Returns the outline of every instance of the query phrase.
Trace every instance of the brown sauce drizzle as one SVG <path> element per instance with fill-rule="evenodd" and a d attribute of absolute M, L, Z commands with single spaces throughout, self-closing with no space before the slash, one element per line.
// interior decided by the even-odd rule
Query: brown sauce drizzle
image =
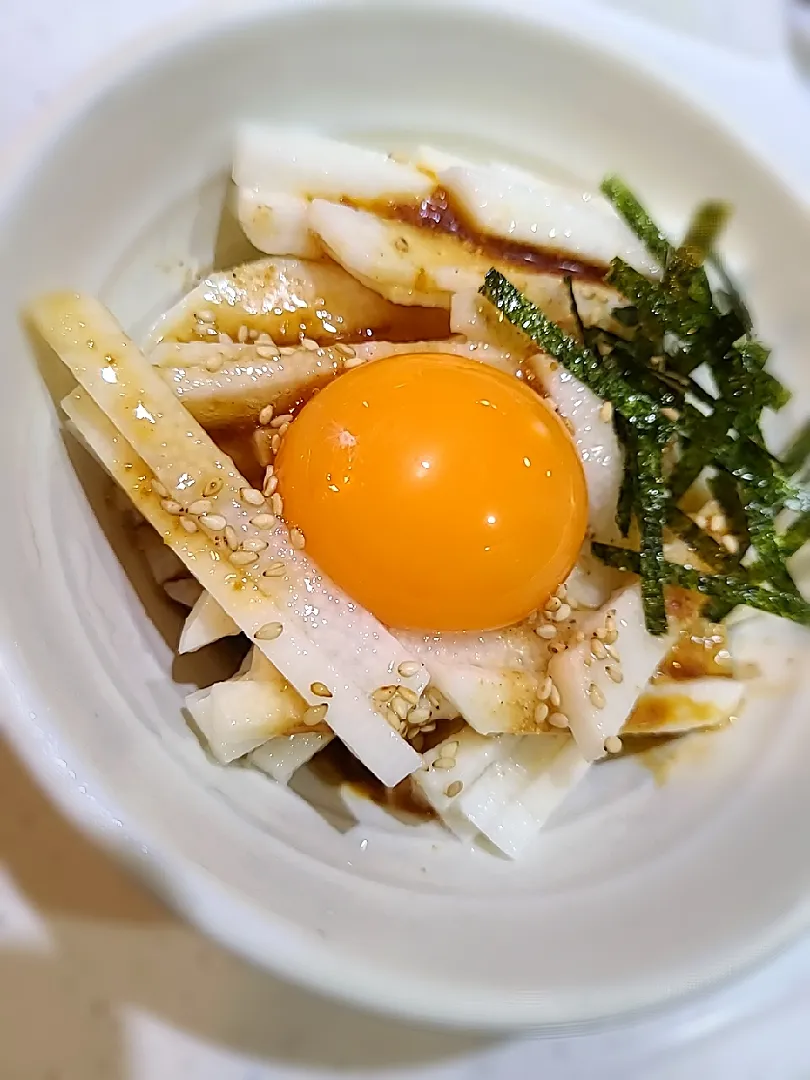
<path fill-rule="evenodd" d="M 310 770 L 322 781 L 333 787 L 345 785 L 358 794 L 387 809 L 396 815 L 427 820 L 434 818 L 436 813 L 420 796 L 418 790 L 408 777 L 394 788 L 387 788 L 367 769 L 363 766 L 339 740 L 335 739 L 310 761 Z"/>
<path fill-rule="evenodd" d="M 454 236 L 478 254 L 490 256 L 494 260 L 520 265 L 531 271 L 576 277 L 595 282 L 603 282 L 607 268 L 604 264 L 578 259 L 566 252 L 539 244 L 535 246 L 481 232 L 466 216 L 445 189 L 438 187 L 419 203 L 400 203 L 388 201 L 361 204 L 346 202 L 372 212 L 382 218 Z"/>

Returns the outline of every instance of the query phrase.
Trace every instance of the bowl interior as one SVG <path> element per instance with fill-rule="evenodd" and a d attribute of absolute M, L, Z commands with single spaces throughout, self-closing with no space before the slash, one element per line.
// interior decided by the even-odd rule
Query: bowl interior
<path fill-rule="evenodd" d="M 810 332 L 805 270 L 809 225 L 786 190 L 728 137 L 663 90 L 612 60 L 530 20 L 430 5 L 331 5 L 283 5 L 158 41 L 148 58 L 136 59 L 105 92 L 81 104 L 13 179 L 0 209 L 0 302 L 7 334 L 0 429 L 8 510 L 2 576 L 3 662 L 14 688 L 17 738 L 25 742 L 28 720 L 51 732 L 57 752 L 162 856 L 170 890 L 192 872 L 199 895 L 182 900 L 209 929 L 262 962 L 365 1003 L 440 1020 L 496 1025 L 586 1022 L 657 1003 L 740 968 L 805 924 L 810 876 L 810 842 L 795 824 L 810 812 L 806 768 L 810 738 L 799 701 L 805 687 L 803 634 L 760 627 L 749 646 L 768 659 L 769 680 L 733 729 L 693 742 L 661 773 L 633 759 L 598 768 L 524 861 L 515 864 L 448 839 L 436 825 L 406 825 L 364 801 L 305 780 L 307 802 L 246 769 L 209 763 L 180 714 L 182 695 L 195 680 L 219 677 L 211 650 L 187 666 L 172 657 L 180 618 L 147 582 L 96 468 L 62 436 L 53 398 L 71 386 L 49 357 L 40 354 L 23 331 L 19 312 L 36 292 L 67 287 L 97 292 L 130 331 L 137 332 L 181 293 L 195 271 L 240 257 L 223 212 L 232 132 L 250 117 L 305 126 L 394 150 L 424 141 L 471 156 L 494 157 L 594 185 L 606 171 L 620 172 L 642 193 L 663 223 L 678 228 L 695 202 L 708 195 L 730 199 L 737 211 L 726 245 L 794 397 L 773 433 L 781 442 L 810 402 L 810 370 L 800 359 Z"/>

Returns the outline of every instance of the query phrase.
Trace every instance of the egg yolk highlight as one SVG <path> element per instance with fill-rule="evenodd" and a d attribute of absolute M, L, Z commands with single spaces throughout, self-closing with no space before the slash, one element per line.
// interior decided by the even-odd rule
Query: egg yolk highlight
<path fill-rule="evenodd" d="M 452 631 L 496 629 L 519 621 L 544 602 L 572 570 L 585 534 L 588 499 L 582 467 L 570 435 L 555 412 L 521 380 L 473 360 L 441 354 L 407 354 L 367 363 L 335 379 L 308 402 L 286 432 L 275 464 L 287 522 L 304 532 L 307 554 L 330 579 L 387 625 L 397 628 Z"/>

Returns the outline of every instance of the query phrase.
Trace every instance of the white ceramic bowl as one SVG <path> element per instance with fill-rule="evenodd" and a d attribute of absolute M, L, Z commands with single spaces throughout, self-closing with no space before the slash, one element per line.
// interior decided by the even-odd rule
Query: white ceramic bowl
<path fill-rule="evenodd" d="M 439 1022 L 500 1027 L 581 1025 L 632 1014 L 741 972 L 810 922 L 810 728 L 798 705 L 805 672 L 753 704 L 743 721 L 675 769 L 664 787 L 632 761 L 604 767 L 542 837 L 533 856 L 517 864 L 463 849 L 433 826 L 406 827 L 358 801 L 338 806 L 325 790 L 312 793 L 322 812 L 246 770 L 221 768 L 207 761 L 180 715 L 183 673 L 169 645 L 178 622 L 148 587 L 86 459 L 64 442 L 52 400 L 65 378 L 29 342 L 18 321 L 22 305 L 41 290 L 69 286 L 98 292 L 128 327 L 137 330 L 180 292 L 186 274 L 222 254 L 218 228 L 234 125 L 250 117 L 296 123 L 392 148 L 422 140 L 472 154 L 481 153 L 595 182 L 608 169 L 626 175 L 666 221 L 680 221 L 702 195 L 724 195 L 738 207 L 729 243 L 783 373 L 797 392 L 794 417 L 810 399 L 810 369 L 801 359 L 810 334 L 806 270 L 810 227 L 788 192 L 727 135 L 652 80 L 526 14 L 510 14 L 496 3 L 280 3 L 187 25 L 130 56 L 67 108 L 9 177 L 0 197 L 0 274 L 4 356 L 0 430 L 6 512 L 0 573 L 2 661 L 12 737 L 61 802 L 138 864 L 176 905 L 209 933 L 263 965 L 365 1005 Z"/>

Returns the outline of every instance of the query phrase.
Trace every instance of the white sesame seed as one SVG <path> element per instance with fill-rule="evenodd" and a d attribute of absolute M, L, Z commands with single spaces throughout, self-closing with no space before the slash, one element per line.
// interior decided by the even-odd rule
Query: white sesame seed
<path fill-rule="evenodd" d="M 617 630 L 614 629 L 610 629 L 605 632 L 604 640 L 607 646 L 614 644 L 618 639 L 619 635 Z"/>
<path fill-rule="evenodd" d="M 219 478 L 214 478 L 207 483 L 203 491 L 204 496 L 211 497 L 219 493 L 223 486 L 223 481 Z"/>
<path fill-rule="evenodd" d="M 446 797 L 453 798 L 457 796 L 463 789 L 463 782 L 459 780 L 455 780 L 446 787 L 445 792 Z"/>
<path fill-rule="evenodd" d="M 197 524 L 191 517 L 183 516 L 180 521 L 181 525 L 187 533 L 192 534 L 199 530 Z"/>
<path fill-rule="evenodd" d="M 181 504 L 171 499 L 162 499 L 160 504 L 163 510 L 170 515 L 177 516 L 182 513 L 182 508 Z"/>
<path fill-rule="evenodd" d="M 425 691 L 425 695 L 428 699 L 433 707 L 438 709 L 442 706 L 443 697 L 440 691 L 435 686 L 429 685 Z"/>
<path fill-rule="evenodd" d="M 218 340 L 220 344 L 228 345 L 233 344 L 233 340 L 230 335 L 224 332 L 220 332 L 218 335 Z"/>
<path fill-rule="evenodd" d="M 313 695 L 318 697 L 329 698 L 333 696 L 331 691 L 323 682 L 318 681 L 311 683 L 310 690 Z"/>
<path fill-rule="evenodd" d="M 607 665 L 605 670 L 609 678 L 615 683 L 621 683 L 623 680 L 623 674 L 620 668 L 613 665 Z"/>
<path fill-rule="evenodd" d="M 225 541 L 228 547 L 232 551 L 236 551 L 239 547 L 239 541 L 235 529 L 230 525 L 226 525 L 224 532 Z"/>
<path fill-rule="evenodd" d="M 608 631 L 605 627 L 599 627 L 594 631 L 593 636 L 603 642 L 607 637 Z"/>
<path fill-rule="evenodd" d="M 432 767 L 436 770 L 448 770 L 454 768 L 456 764 L 456 759 L 443 756 L 439 756 L 434 762 Z"/>
<path fill-rule="evenodd" d="M 259 556 L 256 552 L 241 550 L 234 550 L 230 556 L 230 562 L 235 566 L 242 567 L 250 565 L 258 560 Z"/>
<path fill-rule="evenodd" d="M 607 753 L 612 754 L 619 754 L 623 748 L 622 740 L 617 736 L 614 735 L 609 737 L 605 740 L 604 747 Z"/>
<path fill-rule="evenodd" d="M 168 498 L 169 493 L 165 486 L 156 479 L 152 479 L 151 484 L 151 489 L 154 494 L 161 498 Z"/>
<path fill-rule="evenodd" d="M 285 564 L 281 561 L 277 561 L 270 564 L 263 572 L 263 576 L 270 578 L 277 578 L 285 575 Z"/>
<path fill-rule="evenodd" d="M 248 329 L 246 325 L 241 325 L 238 330 L 237 337 L 238 342 L 243 344 L 247 342 L 248 338 Z"/>
<path fill-rule="evenodd" d="M 410 661 L 404 661 L 399 664 L 397 670 L 399 675 L 403 678 L 410 678 L 417 674 L 420 670 L 421 666 L 418 662 L 409 660 Z"/>
<path fill-rule="evenodd" d="M 577 630 L 574 636 L 575 643 L 579 644 L 585 641 L 585 632 L 581 630 Z"/>
<path fill-rule="evenodd" d="M 571 617 L 571 606 L 564 602 L 555 613 L 554 618 L 556 622 L 562 622 Z"/>
<path fill-rule="evenodd" d="M 276 429 L 281 427 L 285 424 L 288 424 L 292 422 L 293 418 L 292 414 L 286 413 L 288 414 L 282 414 L 273 418 L 270 423 L 271 427 Z"/>
<path fill-rule="evenodd" d="M 432 732 L 436 730 L 436 722 L 430 722 L 422 725 L 421 729 L 423 733 L 428 733 Z"/>
<path fill-rule="evenodd" d="M 263 486 L 263 490 L 266 495 L 272 494 L 272 491 L 268 493 L 266 489 L 268 485 L 272 479 L 274 475 L 274 469 L 272 465 L 268 465 L 266 469 L 264 479 Z"/>
<path fill-rule="evenodd" d="M 410 711 L 407 718 L 409 723 L 412 725 L 421 725 L 428 721 L 429 721 L 431 713 L 429 707 L 419 706 Z"/>
<path fill-rule="evenodd" d="M 277 347 L 265 343 L 256 345 L 256 354 L 262 359 L 273 359 L 279 355 L 279 351 Z"/>
<path fill-rule="evenodd" d="M 271 504 L 272 512 L 278 517 L 282 516 L 283 510 L 283 501 L 281 496 L 278 492 L 274 492 L 271 497 Z"/>
<path fill-rule="evenodd" d="M 604 708 L 606 703 L 604 695 L 601 690 L 595 683 L 590 684 L 588 693 L 590 702 L 595 708 L 602 709 Z"/>
<path fill-rule="evenodd" d="M 264 498 L 263 493 L 251 487 L 246 487 L 239 490 L 242 501 L 250 505 L 257 506 L 261 506 L 264 502 Z"/>
<path fill-rule="evenodd" d="M 546 701 L 550 695 L 553 687 L 553 683 L 550 676 L 546 676 L 540 686 L 538 692 L 538 696 L 541 701 Z"/>
<path fill-rule="evenodd" d="M 548 705 L 542 702 L 536 706 L 534 713 L 534 721 L 539 724 L 544 722 L 547 718 L 550 712 Z"/>
<path fill-rule="evenodd" d="M 276 518 L 271 514 L 262 513 L 250 519 L 250 524 L 260 530 L 268 530 L 273 528 L 276 524 Z"/>
<path fill-rule="evenodd" d="M 605 422 L 609 422 L 612 418 L 613 412 L 613 407 L 610 401 L 604 401 L 601 406 L 599 411 L 600 419 Z"/>
<path fill-rule="evenodd" d="M 374 701 L 381 704 L 386 703 L 391 700 L 397 691 L 397 686 L 382 686 L 373 691 L 371 696 Z"/>
<path fill-rule="evenodd" d="M 250 328 L 248 331 L 248 338 L 251 342 L 255 342 L 259 336 L 259 332 L 254 328 Z"/>
<path fill-rule="evenodd" d="M 199 499 L 189 505 L 188 509 L 188 513 L 197 516 L 210 513 L 213 508 L 211 501 L 207 499 Z"/>
<path fill-rule="evenodd" d="M 548 722 L 550 726 L 563 729 L 564 728 L 568 728 L 570 724 L 568 717 L 562 712 L 555 711 L 549 715 Z"/>
<path fill-rule="evenodd" d="M 278 434 L 279 438 L 283 438 L 290 426 L 290 422 L 285 422 L 282 426 L 278 428 Z"/>
<path fill-rule="evenodd" d="M 314 352 L 318 351 L 320 347 L 317 342 L 309 338 L 304 337 L 301 342 L 302 348 L 308 351 Z"/>
<path fill-rule="evenodd" d="M 314 706 L 310 706 L 303 715 L 303 723 L 308 726 L 313 726 L 324 721 L 326 717 L 328 709 L 328 705 L 324 703 Z"/>
<path fill-rule="evenodd" d="M 305 546 L 305 537 L 303 533 L 300 529 L 294 528 L 290 532 L 290 542 L 293 548 L 297 550 L 302 550 Z"/>
<path fill-rule="evenodd" d="M 555 594 L 561 602 L 565 602 L 568 598 L 567 591 L 567 586 L 563 583 L 558 586 L 555 592 Z"/>
<path fill-rule="evenodd" d="M 278 452 L 281 442 L 281 438 L 277 431 L 272 437 L 271 442 L 271 449 L 274 454 Z"/>
<path fill-rule="evenodd" d="M 559 689 L 553 684 L 548 699 L 553 709 L 560 708 L 561 700 Z"/>
<path fill-rule="evenodd" d="M 591 641 L 591 652 L 594 657 L 601 660 L 605 659 L 607 655 L 605 646 L 602 641 L 595 637 L 593 637 Z"/>
<path fill-rule="evenodd" d="M 355 350 L 350 346 L 339 342 L 335 347 L 335 350 L 342 354 L 345 357 L 349 359 L 354 358 L 356 354 Z"/>
<path fill-rule="evenodd" d="M 202 309 L 197 315 L 198 320 L 204 323 L 213 323 L 215 320 L 214 312 L 209 309 Z"/>
<path fill-rule="evenodd" d="M 259 553 L 267 549 L 268 545 L 268 542 L 264 540 L 256 538 L 251 538 L 242 542 L 242 550 L 250 552 Z"/>
<path fill-rule="evenodd" d="M 268 641 L 277 639 L 281 634 L 283 630 L 283 625 L 279 622 L 270 622 L 260 627 L 253 636 L 255 640 L 264 640 Z"/>
<path fill-rule="evenodd" d="M 277 476 L 272 475 L 264 481 L 263 492 L 264 497 L 271 497 L 275 492 L 278 486 L 279 481 Z"/>
<path fill-rule="evenodd" d="M 557 636 L 558 631 L 557 627 L 552 624 L 542 624 L 535 629 L 535 633 L 541 638 L 549 640 Z"/>
<path fill-rule="evenodd" d="M 227 523 L 226 519 L 222 515 L 214 514 L 205 514 L 200 517 L 200 523 L 206 528 L 214 532 L 220 532 L 226 528 Z"/>
<path fill-rule="evenodd" d="M 412 688 L 405 686 L 400 686 L 397 691 L 401 697 L 412 706 L 416 706 L 418 704 L 420 697 Z"/>
<path fill-rule="evenodd" d="M 215 373 L 222 367 L 224 360 L 223 356 L 220 354 L 216 354 L 205 360 L 205 369 L 210 373 Z"/>
<path fill-rule="evenodd" d="M 454 758 L 459 747 L 459 742 L 456 740 L 451 740 L 443 744 L 441 752 L 442 756 L 450 757 Z"/>
<path fill-rule="evenodd" d="M 553 613 L 560 609 L 562 602 L 558 596 L 551 596 L 546 604 L 546 610 Z"/>
<path fill-rule="evenodd" d="M 616 662 L 620 662 L 620 656 L 616 648 L 611 644 L 605 643 L 605 650 L 608 657 L 609 658 Z"/>
<path fill-rule="evenodd" d="M 258 421 L 260 425 L 265 426 L 269 425 L 274 415 L 274 408 L 273 404 L 269 404 L 262 408 L 259 414 Z"/>
<path fill-rule="evenodd" d="M 409 703 L 397 694 L 395 694 L 390 701 L 390 707 L 398 718 L 402 720 L 406 719 L 407 716 L 410 709 Z"/>
<path fill-rule="evenodd" d="M 566 650 L 567 647 L 566 644 L 558 640 L 549 642 L 549 651 L 556 655 L 561 653 Z"/>

